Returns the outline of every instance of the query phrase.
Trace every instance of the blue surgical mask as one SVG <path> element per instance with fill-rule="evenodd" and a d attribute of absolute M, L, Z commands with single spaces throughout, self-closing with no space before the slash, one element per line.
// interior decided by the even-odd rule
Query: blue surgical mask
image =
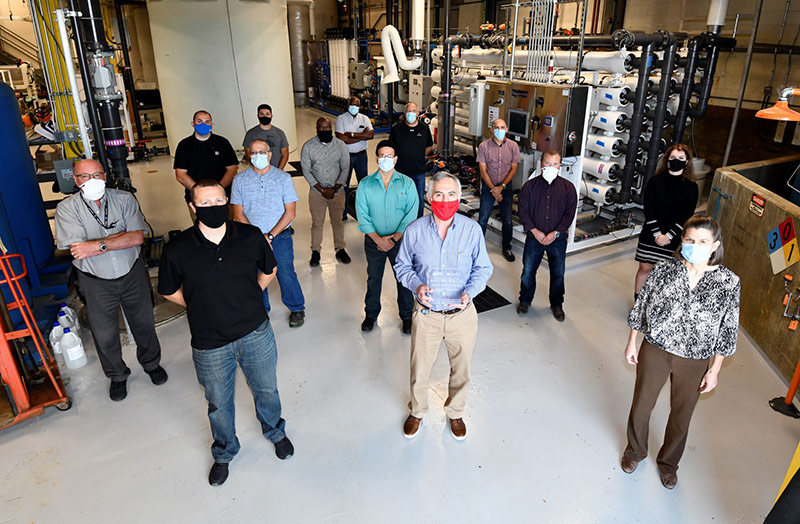
<path fill-rule="evenodd" d="M 415 113 L 406 113 L 406 119 L 408 122 L 409 123 L 413 124 L 417 119 L 417 114 Z"/>
<path fill-rule="evenodd" d="M 681 252 L 682 256 L 691 264 L 699 264 L 708 263 L 711 257 L 712 251 L 712 245 L 703 245 L 688 243 L 682 243 Z"/>
<path fill-rule="evenodd" d="M 493 131 L 494 137 L 499 141 L 501 141 L 505 138 L 506 134 L 506 130 L 502 129 L 494 129 Z"/>
<path fill-rule="evenodd" d="M 196 124 L 198 123 L 194 124 L 194 128 L 196 133 L 202 136 L 206 135 L 210 133 L 213 127 L 209 124 L 203 123 Z"/>
<path fill-rule="evenodd" d="M 348 111 L 352 116 L 356 116 L 359 112 L 359 106 L 351 105 L 348 107 Z"/>
<path fill-rule="evenodd" d="M 260 170 L 266 168 L 269 164 L 268 155 L 264 154 L 255 154 L 251 156 L 251 163 L 255 168 Z"/>
<path fill-rule="evenodd" d="M 395 158 L 378 158 L 378 164 L 379 168 L 382 172 L 386 173 L 390 171 L 394 168 L 395 162 Z"/>

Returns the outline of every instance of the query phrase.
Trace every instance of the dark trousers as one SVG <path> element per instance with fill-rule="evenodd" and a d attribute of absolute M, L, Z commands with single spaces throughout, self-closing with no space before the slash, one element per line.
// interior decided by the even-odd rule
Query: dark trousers
<path fill-rule="evenodd" d="M 511 250 L 512 230 L 512 208 L 513 192 L 510 186 L 502 191 L 502 201 L 497 204 L 500 210 L 502 226 L 502 250 Z M 478 221 L 485 235 L 489 218 L 496 201 L 487 185 L 482 185 L 480 204 L 479 217 Z"/>
<path fill-rule="evenodd" d="M 150 279 L 143 261 L 139 259 L 127 275 L 114 280 L 100 279 L 78 271 L 79 284 L 86 300 L 87 314 L 99 359 L 105 375 L 113 381 L 125 381 L 131 372 L 122 358 L 119 324 L 119 308 L 121 304 L 137 346 L 137 359 L 145 371 L 152 371 L 160 365 L 161 349 L 155 330 Z"/>
<path fill-rule="evenodd" d="M 345 208 L 343 212 L 343 218 L 345 218 L 347 214 L 347 204 L 349 201 L 349 191 L 352 174 L 355 170 L 357 182 L 359 182 L 368 175 L 368 162 L 366 150 L 358 153 L 350 153 L 350 166 L 348 172 L 347 179 L 344 185 L 345 193 Z"/>
<path fill-rule="evenodd" d="M 627 426 L 628 444 L 623 455 L 638 462 L 647 457 L 650 416 L 660 392 L 668 378 L 670 379 L 670 411 L 663 444 L 657 458 L 658 469 L 663 473 L 677 473 L 678 463 L 685 449 L 691 418 L 700 395 L 699 389 L 700 383 L 708 368 L 708 360 L 689 359 L 677 356 L 660 349 L 644 340 L 640 348 L 633 400 Z"/>
<path fill-rule="evenodd" d="M 381 309 L 381 290 L 386 261 L 388 260 L 393 269 L 402 240 L 396 243 L 390 251 L 386 252 L 379 250 L 376 243 L 369 237 L 365 235 L 365 252 L 367 263 L 367 289 L 365 299 L 365 313 L 368 318 L 377 319 Z M 397 280 L 397 302 L 401 319 L 411 319 L 414 301 L 412 293 Z"/>
<path fill-rule="evenodd" d="M 426 177 L 425 172 L 421 174 L 412 174 L 406 175 L 413 180 L 417 189 L 419 200 L 418 214 L 418 218 L 422 217 L 424 213 L 424 200 L 426 188 L 425 187 Z"/>
<path fill-rule="evenodd" d="M 551 306 L 560 306 L 564 303 L 565 287 L 565 265 L 567 242 L 566 235 L 562 235 L 547 246 L 543 245 L 531 233 L 527 232 L 523 256 L 523 267 L 519 300 L 522 304 L 530 304 L 533 300 L 536 287 L 536 273 L 541 263 L 544 254 L 547 253 L 550 278 L 549 298 Z"/>

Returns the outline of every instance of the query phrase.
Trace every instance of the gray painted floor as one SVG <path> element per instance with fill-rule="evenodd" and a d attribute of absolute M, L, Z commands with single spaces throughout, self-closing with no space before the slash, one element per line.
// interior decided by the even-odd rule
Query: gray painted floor
<path fill-rule="evenodd" d="M 389 268 L 385 279 L 382 317 L 373 333 L 360 333 L 366 276 L 361 235 L 352 219 L 345 224 L 352 264 L 346 267 L 334 261 L 330 229 L 326 228 L 321 267 L 309 268 L 307 186 L 302 178 L 293 179 L 300 194 L 295 240 L 296 266 L 308 303 L 305 326 L 289 330 L 286 310 L 274 299 L 273 321 L 280 354 L 278 376 L 288 433 L 296 447 L 296 456 L 282 463 L 259 431 L 250 394 L 240 374 L 237 384 L 238 433 L 242 446 L 225 485 L 214 489 L 207 484 L 211 442 L 203 394 L 194 374 L 185 317 L 158 329 L 169 382 L 156 388 L 136 364 L 132 345 L 124 351 L 133 371 L 127 400 L 116 404 L 107 399 L 107 384 L 92 348 L 87 367 L 72 373 L 68 390 L 76 403 L 68 413 L 50 409 L 41 417 L 0 432 L 0 523 L 54 522 L 161 523 L 217 522 L 372 523 L 540 522 L 545 523 L 758 523 L 768 513 L 800 437 L 800 422 L 775 414 L 766 401 L 786 391 L 784 383 L 742 333 L 737 354 L 725 362 L 718 389 L 700 400 L 675 491 L 662 488 L 654 462 L 668 413 L 668 390 L 663 392 L 652 418 L 651 454 L 632 476 L 622 473 L 617 462 L 625 443 L 625 429 L 635 371 L 623 361 L 627 313 L 632 303 L 635 239 L 568 257 L 566 322 L 560 325 L 550 316 L 545 292 L 539 293 L 529 314 L 519 318 L 512 305 L 481 314 L 467 413 L 468 439 L 459 443 L 450 436 L 441 404 L 446 396 L 447 361 L 442 351 L 431 386 L 432 410 L 415 440 L 406 440 L 400 430 L 407 411 L 409 338 L 401 335 Z M 144 211 L 159 233 L 190 224 L 179 189 L 171 174 L 169 157 L 134 167 L 134 179 Z M 509 265 L 499 253 L 496 236 L 490 235 L 489 248 L 496 269 L 489 285 L 515 303 L 521 260 Z M 298 111 L 301 138 L 311 136 L 315 111 Z M 548 287 L 545 267 L 539 273 L 540 291 Z"/>

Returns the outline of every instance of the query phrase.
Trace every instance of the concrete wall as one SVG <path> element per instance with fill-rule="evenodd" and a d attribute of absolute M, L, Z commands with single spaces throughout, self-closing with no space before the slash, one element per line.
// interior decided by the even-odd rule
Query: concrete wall
<path fill-rule="evenodd" d="M 794 288 L 800 286 L 800 264 L 796 264 L 774 276 L 767 249 L 767 233 L 789 217 L 793 217 L 795 227 L 800 227 L 800 208 L 783 198 L 739 174 L 736 170 L 777 162 L 773 161 L 763 162 L 718 169 L 715 175 L 713 185 L 732 197 L 720 203 L 717 218 L 724 231 L 725 264 L 741 278 L 742 290 L 740 324 L 781 372 L 789 381 L 800 356 L 800 333 L 788 330 L 789 319 L 782 318 L 784 292 L 783 275 L 788 273 L 794 277 Z M 754 192 L 766 200 L 764 215 L 760 218 L 749 210 L 749 204 Z M 709 213 L 714 214 L 716 199 L 713 193 L 709 203 Z M 787 166 L 784 180 L 791 175 L 792 168 Z M 796 166 L 800 155 L 790 157 Z"/>

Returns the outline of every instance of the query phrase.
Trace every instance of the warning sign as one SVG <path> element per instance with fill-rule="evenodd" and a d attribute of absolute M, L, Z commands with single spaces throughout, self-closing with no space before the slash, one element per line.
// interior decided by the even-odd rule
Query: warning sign
<path fill-rule="evenodd" d="M 758 217 L 762 217 L 764 213 L 765 202 L 764 198 L 754 193 L 752 196 L 749 206 L 749 210 Z"/>
<path fill-rule="evenodd" d="M 792 218 L 789 217 L 775 228 L 767 234 L 767 243 L 771 265 L 774 275 L 779 273 L 800 260 L 800 253 Z"/>

